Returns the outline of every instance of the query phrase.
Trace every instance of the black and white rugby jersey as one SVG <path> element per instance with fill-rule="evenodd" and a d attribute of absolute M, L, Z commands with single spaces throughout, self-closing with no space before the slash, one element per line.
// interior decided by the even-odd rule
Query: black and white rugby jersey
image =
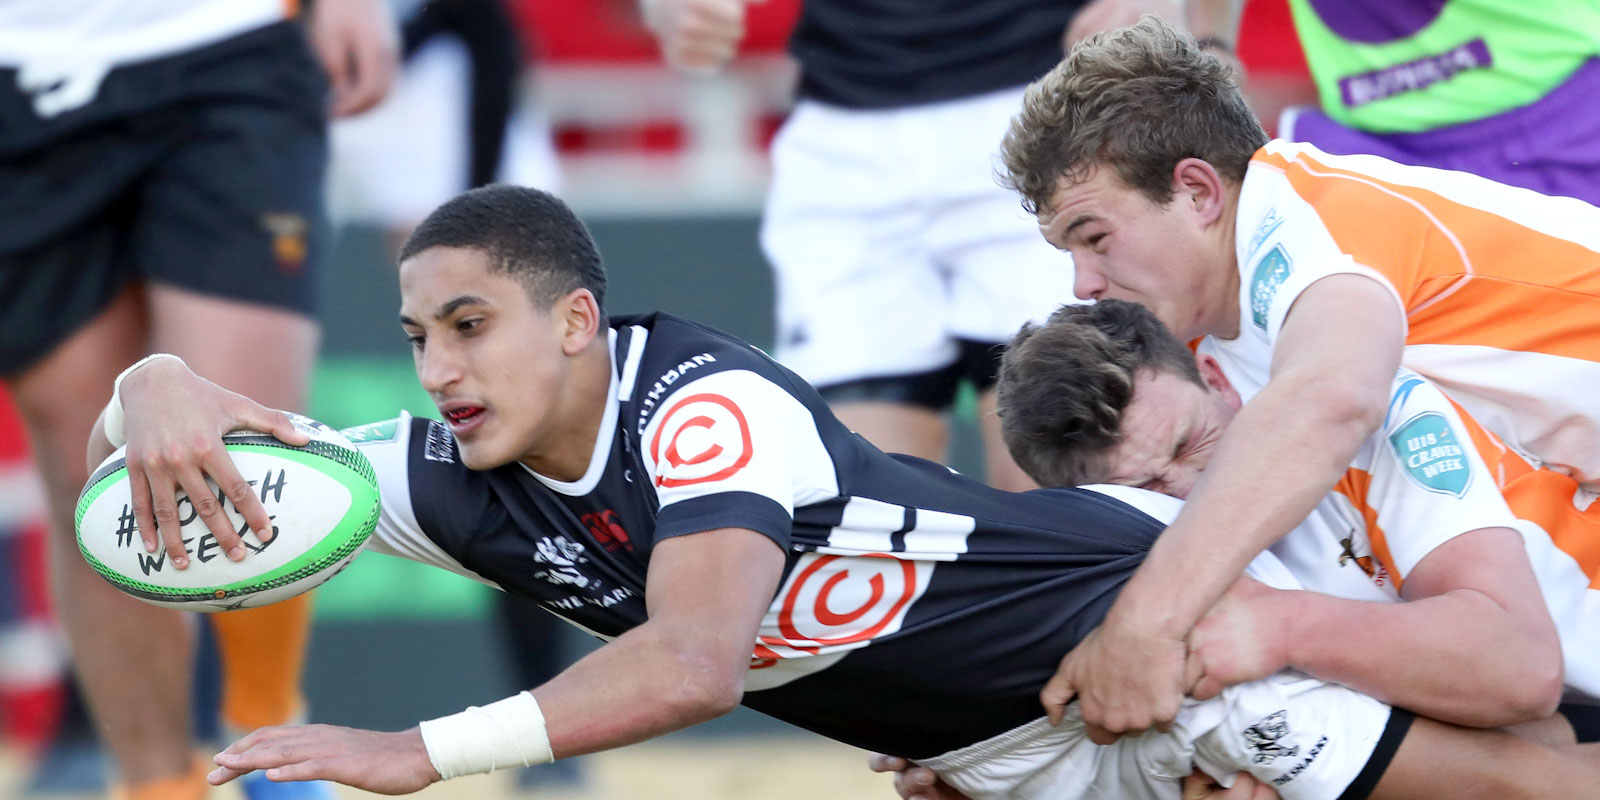
<path fill-rule="evenodd" d="M 453 438 L 442 423 L 407 417 L 348 430 L 378 471 L 384 512 L 371 548 L 444 567 L 534 599 L 569 621 L 601 637 L 614 637 L 646 620 L 645 585 L 650 548 L 662 539 L 727 527 L 747 528 L 769 537 L 788 553 L 784 577 L 753 645 L 744 704 L 835 739 L 876 751 L 925 758 L 982 740 L 1041 716 L 1037 692 L 1065 653 L 1098 622 L 1161 528 L 1155 519 L 1109 496 L 1086 490 L 997 491 L 928 461 L 884 454 L 839 424 L 810 386 L 752 346 L 694 323 L 661 314 L 612 319 L 613 376 L 600 436 L 586 475 L 574 483 L 556 481 L 516 464 L 478 473 L 461 466 Z"/>

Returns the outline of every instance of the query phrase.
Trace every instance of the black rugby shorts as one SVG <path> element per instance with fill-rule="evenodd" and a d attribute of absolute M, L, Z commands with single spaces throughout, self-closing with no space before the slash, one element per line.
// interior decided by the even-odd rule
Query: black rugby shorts
<path fill-rule="evenodd" d="M 0 375 L 14 374 L 39 360 L 92 319 L 131 281 L 152 281 L 220 297 L 313 314 L 317 272 L 327 238 L 322 195 L 326 160 L 326 81 L 296 21 L 273 24 L 212 45 L 111 70 L 89 104 L 46 119 L 34 112 L 33 97 L 19 90 L 16 69 L 0 69 L 0 332 Z"/>

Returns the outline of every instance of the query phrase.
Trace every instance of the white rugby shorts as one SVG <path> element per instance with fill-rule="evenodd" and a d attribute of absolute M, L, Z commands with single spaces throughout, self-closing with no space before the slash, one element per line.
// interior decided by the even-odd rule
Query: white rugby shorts
<path fill-rule="evenodd" d="M 919 763 L 936 771 L 945 781 L 975 800 L 1008 798 L 1170 800 L 1181 798 L 1181 781 L 1195 766 L 1229 786 L 1237 773 L 1246 772 L 1275 789 L 1284 800 L 1336 800 L 1361 775 L 1389 724 L 1390 707 L 1345 687 L 1286 671 L 1267 679 L 1231 687 L 1212 701 L 1187 701 L 1169 734 L 1150 731 L 1103 747 L 1091 743 L 1075 703 L 1061 724 L 1053 727 L 1043 718 L 979 743 Z"/>
<path fill-rule="evenodd" d="M 959 339 L 985 343 L 1006 343 L 1024 322 L 1041 318 L 1072 298 L 1072 258 L 1044 241 L 1035 219 L 1021 208 L 1018 196 L 998 184 L 998 147 L 1012 116 L 1021 111 L 1021 87 L 968 98 L 898 109 L 857 110 L 801 100 L 772 145 L 773 178 L 761 230 L 761 244 L 774 269 L 777 292 L 777 357 L 811 383 L 823 387 L 861 379 L 925 373 L 956 362 Z"/>

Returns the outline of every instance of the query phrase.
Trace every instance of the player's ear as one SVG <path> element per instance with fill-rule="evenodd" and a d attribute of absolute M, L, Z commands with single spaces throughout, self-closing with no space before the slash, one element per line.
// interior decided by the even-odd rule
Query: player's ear
<path fill-rule="evenodd" d="M 1226 377 L 1219 363 L 1213 356 L 1202 353 L 1196 355 L 1196 364 L 1203 382 L 1210 390 L 1218 394 L 1234 409 L 1238 409 L 1242 404 L 1237 392 Z"/>
<path fill-rule="evenodd" d="M 1209 226 L 1223 216 L 1226 205 L 1226 184 L 1213 165 L 1202 159 L 1190 157 L 1182 160 L 1174 167 L 1173 182 L 1174 201 L 1180 201 L 1188 205 L 1202 226 Z"/>
<path fill-rule="evenodd" d="M 604 320 L 594 295 L 587 288 L 579 288 L 570 292 L 557 301 L 555 310 L 563 325 L 563 353 L 570 356 L 578 354 L 588 347 L 604 326 Z"/>

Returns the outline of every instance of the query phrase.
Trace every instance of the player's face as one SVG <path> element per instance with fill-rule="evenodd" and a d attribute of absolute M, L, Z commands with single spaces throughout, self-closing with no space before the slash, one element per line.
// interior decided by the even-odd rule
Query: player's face
<path fill-rule="evenodd" d="M 1202 376 L 1208 383 L 1205 387 L 1168 371 L 1144 370 L 1136 377 L 1134 394 L 1122 416 L 1123 439 L 1109 454 L 1106 483 L 1142 488 L 1185 499 L 1208 464 L 1213 451 L 1239 407 L 1239 398 L 1217 371 L 1209 374 L 1203 365 Z"/>
<path fill-rule="evenodd" d="M 1153 312 L 1179 338 L 1186 341 L 1211 332 L 1212 322 L 1221 316 L 1217 305 L 1227 302 L 1217 284 L 1216 267 L 1208 261 L 1210 239 L 1204 218 L 1196 213 L 1190 195 L 1180 190 L 1167 205 L 1158 205 L 1122 181 L 1111 168 L 1096 168 L 1080 183 L 1060 182 L 1050 205 L 1041 209 L 1038 217 L 1042 233 L 1050 243 L 1073 254 L 1075 295 L 1083 300 L 1118 299 L 1140 303 Z"/>
<path fill-rule="evenodd" d="M 490 271 L 488 258 L 478 250 L 438 247 L 424 250 L 400 264 L 401 324 L 412 345 L 417 375 L 458 442 L 464 465 L 475 470 L 497 467 L 539 451 L 563 425 L 560 417 L 570 366 L 565 320 L 546 309 L 535 307 L 523 285 L 511 276 Z"/>

